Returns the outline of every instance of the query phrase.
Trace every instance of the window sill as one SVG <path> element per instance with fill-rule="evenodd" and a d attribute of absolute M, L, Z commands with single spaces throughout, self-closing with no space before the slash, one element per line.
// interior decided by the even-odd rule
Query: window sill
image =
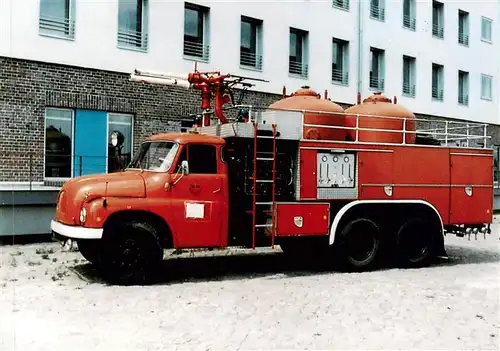
<path fill-rule="evenodd" d="M 183 58 L 184 59 L 190 61 L 195 61 L 207 63 L 209 62 L 209 58 L 205 58 L 196 56 L 185 55 L 184 53 Z"/>
<path fill-rule="evenodd" d="M 494 100 L 491 98 L 489 98 L 481 96 L 481 98 L 479 99 L 486 101 L 491 102 Z"/>
<path fill-rule="evenodd" d="M 384 88 L 378 87 L 369 87 L 369 90 L 372 91 L 377 91 L 384 92 Z"/>
<path fill-rule="evenodd" d="M 416 94 L 402 93 L 402 96 L 409 98 L 414 98 L 412 99 L 416 98 Z"/>
<path fill-rule="evenodd" d="M 331 83 L 331 84 L 340 86 L 347 87 L 349 86 L 349 82 L 344 82 L 332 80 Z"/>
<path fill-rule="evenodd" d="M 466 48 L 469 48 L 469 45 L 467 44 L 458 42 L 459 45 Z"/>
<path fill-rule="evenodd" d="M 350 8 L 349 7 L 345 7 L 339 6 L 335 4 L 332 4 L 332 7 L 336 9 L 348 12 L 350 12 Z"/>
<path fill-rule="evenodd" d="M 70 36 L 62 35 L 64 34 L 59 35 L 55 33 L 47 33 L 39 32 L 39 34 L 40 36 L 49 38 L 58 39 L 69 41 L 75 41 L 75 37 L 74 35 Z"/>
<path fill-rule="evenodd" d="M 240 69 L 245 70 L 257 72 L 262 72 L 263 70 L 264 69 L 255 66 L 251 66 L 240 64 L 239 67 Z"/>
<path fill-rule="evenodd" d="M 372 16 L 370 14 L 370 19 L 378 21 L 382 23 L 385 23 L 385 18 L 381 18 Z"/>
<path fill-rule="evenodd" d="M 444 40 L 444 36 L 437 36 L 433 34 L 432 36 L 434 39 L 443 40 Z"/>
<path fill-rule="evenodd" d="M 432 101 L 435 102 L 439 102 L 440 103 L 444 102 L 444 99 L 440 99 L 432 97 Z"/>
<path fill-rule="evenodd" d="M 117 44 L 117 48 L 119 49 L 138 52 L 145 53 L 149 52 L 148 51 L 148 48 L 142 48 L 133 46 L 129 46 L 125 44 Z"/>
<path fill-rule="evenodd" d="M 488 40 L 488 39 L 481 38 L 481 41 L 488 44 L 492 45 L 493 44 L 492 40 Z"/>
<path fill-rule="evenodd" d="M 289 71 L 288 76 L 291 78 L 301 79 L 304 80 L 308 80 L 308 75 L 303 75 L 291 73 Z"/>
<path fill-rule="evenodd" d="M 409 31 L 416 32 L 416 27 L 414 28 L 403 25 L 402 28 Z"/>
<path fill-rule="evenodd" d="M 465 107 L 469 107 L 469 105 L 467 104 L 462 103 L 458 102 L 458 106 Z"/>

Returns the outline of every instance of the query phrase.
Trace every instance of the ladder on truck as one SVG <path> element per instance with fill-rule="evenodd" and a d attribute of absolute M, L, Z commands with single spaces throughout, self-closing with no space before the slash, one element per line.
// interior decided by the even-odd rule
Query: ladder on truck
<path fill-rule="evenodd" d="M 252 248 L 255 249 L 256 233 L 257 229 L 261 228 L 268 231 L 270 230 L 272 247 L 274 249 L 275 233 L 275 206 L 276 184 L 276 160 L 277 154 L 276 139 L 277 135 L 276 128 L 276 124 L 272 124 L 272 136 L 266 135 L 259 135 L 258 122 L 253 122 L 254 129 L 253 154 L 253 173 L 252 177 L 253 181 L 252 200 L 252 208 L 251 212 L 252 216 Z M 270 201 L 257 201 L 257 183 L 271 183 L 271 197 Z M 272 161 L 272 168 L 271 179 L 258 179 L 257 176 L 258 172 L 257 171 L 262 162 L 268 162 Z M 272 143 L 271 150 L 258 150 L 260 139 L 272 139 Z M 270 213 L 271 218 L 271 223 L 257 223 L 258 214 L 267 214 L 267 216 L 260 216 L 267 219 Z"/>

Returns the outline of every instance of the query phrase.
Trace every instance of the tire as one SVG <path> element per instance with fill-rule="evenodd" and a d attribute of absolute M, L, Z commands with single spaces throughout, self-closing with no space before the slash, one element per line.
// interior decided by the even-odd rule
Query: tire
<path fill-rule="evenodd" d="M 122 285 L 141 284 L 141 285 L 149 283 L 156 274 L 163 259 L 163 252 L 157 232 L 152 226 L 145 222 L 130 221 L 125 223 L 113 226 L 113 232 L 107 241 L 106 248 L 106 254 L 103 258 L 105 275 L 107 279 L 113 283 Z"/>
<path fill-rule="evenodd" d="M 101 244 L 102 244 L 100 240 L 78 240 L 77 243 L 79 251 L 83 257 L 93 265 L 99 265 L 101 257 Z"/>
<path fill-rule="evenodd" d="M 377 260 L 380 246 L 380 232 L 379 228 L 375 222 L 367 218 L 359 218 L 348 222 L 342 230 L 340 236 L 340 245 L 339 252 L 343 260 L 349 267 L 351 269 L 358 271 L 362 271 L 370 269 L 374 267 Z"/>
<path fill-rule="evenodd" d="M 428 220 L 426 222 L 423 218 L 417 217 L 415 218 L 411 218 L 401 225 L 397 233 L 397 257 L 399 265 L 405 267 L 421 267 L 429 264 L 432 256 L 432 247 L 433 229 Z"/>

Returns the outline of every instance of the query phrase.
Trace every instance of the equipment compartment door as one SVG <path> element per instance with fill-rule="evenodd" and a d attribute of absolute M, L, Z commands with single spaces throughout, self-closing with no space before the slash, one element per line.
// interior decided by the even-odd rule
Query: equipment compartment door
<path fill-rule="evenodd" d="M 227 202 L 226 175 L 218 171 L 218 160 L 216 147 L 212 145 L 203 145 L 189 145 L 188 152 L 181 154 L 178 165 L 186 158 L 189 163 L 189 174 L 183 176 L 178 183 L 172 186 L 172 205 L 174 228 L 177 240 L 177 246 L 186 248 L 191 247 L 219 247 L 225 242 L 223 238 L 224 230 L 228 226 L 222 221 L 227 221 Z"/>
<path fill-rule="evenodd" d="M 467 153 L 461 150 L 451 150 L 450 154 L 451 174 L 451 192 L 450 223 L 457 224 L 466 224 L 489 223 L 492 217 L 493 195 L 492 187 L 493 185 L 493 159 L 490 153 Z"/>

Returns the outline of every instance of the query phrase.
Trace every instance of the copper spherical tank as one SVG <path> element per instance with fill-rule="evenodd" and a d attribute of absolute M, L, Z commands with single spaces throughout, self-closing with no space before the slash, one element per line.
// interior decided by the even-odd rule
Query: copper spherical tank
<path fill-rule="evenodd" d="M 345 122 L 346 127 L 356 127 L 356 115 L 360 115 L 358 118 L 358 128 L 394 130 L 402 132 L 389 132 L 373 130 L 358 130 L 358 141 L 363 142 L 392 143 L 402 143 L 403 139 L 403 130 L 406 130 L 405 143 L 414 145 L 416 136 L 415 132 L 416 126 L 415 115 L 410 111 L 401 105 L 392 103 L 390 99 L 378 92 L 371 96 L 363 100 L 361 104 L 355 105 L 345 110 L 346 113 Z M 350 140 L 355 142 L 356 138 L 356 130 L 350 128 L 347 133 Z"/>
<path fill-rule="evenodd" d="M 304 124 L 309 124 L 331 126 L 338 126 L 343 127 L 345 119 L 343 107 L 329 100 L 323 99 L 318 93 L 306 86 L 304 86 L 289 97 L 280 100 L 270 105 L 269 109 L 278 109 L 307 110 L 304 114 Z M 316 127 L 310 127 L 304 126 L 303 131 L 303 138 L 307 139 L 326 140 L 345 140 L 347 134 L 345 129 L 326 128 Z M 310 112 L 308 111 L 317 111 L 321 113 Z"/>

